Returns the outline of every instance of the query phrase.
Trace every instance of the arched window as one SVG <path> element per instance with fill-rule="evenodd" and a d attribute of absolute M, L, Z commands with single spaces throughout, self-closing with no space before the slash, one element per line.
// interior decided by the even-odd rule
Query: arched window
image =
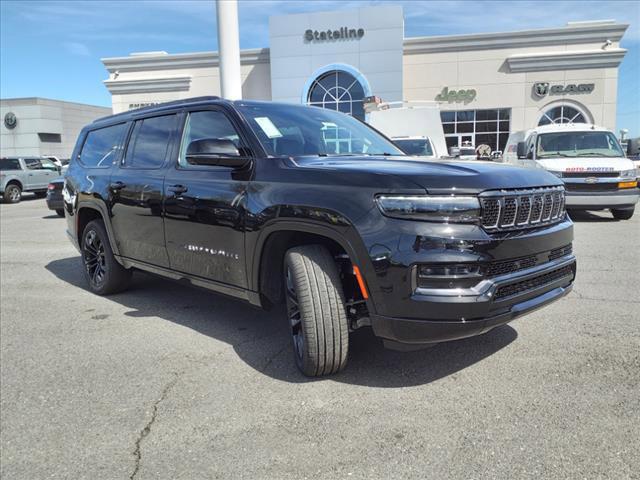
<path fill-rule="evenodd" d="M 309 105 L 322 107 L 339 111 L 353 116 L 361 120 L 365 119 L 363 104 L 363 100 L 365 96 L 364 88 L 357 78 L 350 73 L 342 70 L 330 70 L 317 77 L 313 82 L 308 90 L 307 101 Z"/>
<path fill-rule="evenodd" d="M 553 124 L 562 124 L 585 123 L 589 123 L 586 114 L 574 106 L 565 104 L 560 105 L 554 106 L 545 111 L 538 122 L 538 126 Z"/>

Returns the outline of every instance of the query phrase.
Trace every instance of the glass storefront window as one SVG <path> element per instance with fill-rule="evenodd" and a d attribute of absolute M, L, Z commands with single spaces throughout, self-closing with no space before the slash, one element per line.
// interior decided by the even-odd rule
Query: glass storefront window
<path fill-rule="evenodd" d="M 475 146 L 486 144 L 494 150 L 499 150 L 503 151 L 506 145 L 510 130 L 510 109 L 481 109 L 483 110 L 441 111 L 441 119 L 448 148 L 462 145 L 462 142 L 469 141 Z"/>

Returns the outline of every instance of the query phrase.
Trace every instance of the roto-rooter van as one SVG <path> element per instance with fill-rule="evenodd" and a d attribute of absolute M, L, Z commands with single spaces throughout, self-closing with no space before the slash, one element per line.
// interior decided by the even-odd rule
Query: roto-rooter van
<path fill-rule="evenodd" d="M 631 218 L 640 195 L 637 178 L 638 174 L 632 161 L 626 157 L 615 135 L 607 129 L 588 124 L 544 125 L 531 130 L 515 132 L 510 135 L 505 150 L 504 161 L 513 164 L 533 168 L 542 168 L 561 178 L 565 184 L 567 209 L 596 210 L 610 209 L 615 218 L 626 220 Z"/>

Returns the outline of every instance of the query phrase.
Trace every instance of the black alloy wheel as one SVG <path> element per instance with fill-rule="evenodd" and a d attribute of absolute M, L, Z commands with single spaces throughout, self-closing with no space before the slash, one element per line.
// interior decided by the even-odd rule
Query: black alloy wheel
<path fill-rule="evenodd" d="M 83 244 L 83 254 L 84 262 L 88 277 L 91 283 L 92 289 L 100 290 L 106 280 L 106 260 L 105 247 L 102 241 L 97 234 L 95 230 L 89 230 L 85 236 Z"/>

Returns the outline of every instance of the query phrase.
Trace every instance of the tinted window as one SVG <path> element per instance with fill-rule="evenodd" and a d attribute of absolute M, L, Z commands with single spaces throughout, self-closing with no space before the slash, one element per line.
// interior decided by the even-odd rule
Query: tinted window
<path fill-rule="evenodd" d="M 216 111 L 191 112 L 186 121 L 183 136 L 179 162 L 183 166 L 190 166 L 189 162 L 185 158 L 186 152 L 189 145 L 192 141 L 203 139 L 224 139 L 233 141 L 237 148 L 242 152 L 243 145 L 235 129 L 229 120 L 222 112 Z"/>
<path fill-rule="evenodd" d="M 0 160 L 0 170 L 21 170 L 21 167 L 18 159 L 8 158 L 3 158 L 1 159 Z"/>
<path fill-rule="evenodd" d="M 168 115 L 164 116 L 154 117 L 136 121 L 132 135 L 128 145 L 125 157 L 125 165 L 130 167 L 141 168 L 158 168 L 162 166 L 166 157 L 171 135 L 175 127 L 176 115 Z"/>
<path fill-rule="evenodd" d="M 89 132 L 87 136 L 79 157 L 81 163 L 89 167 L 109 167 L 118 155 L 124 133 L 126 129 L 126 123 L 116 125 Z"/>

